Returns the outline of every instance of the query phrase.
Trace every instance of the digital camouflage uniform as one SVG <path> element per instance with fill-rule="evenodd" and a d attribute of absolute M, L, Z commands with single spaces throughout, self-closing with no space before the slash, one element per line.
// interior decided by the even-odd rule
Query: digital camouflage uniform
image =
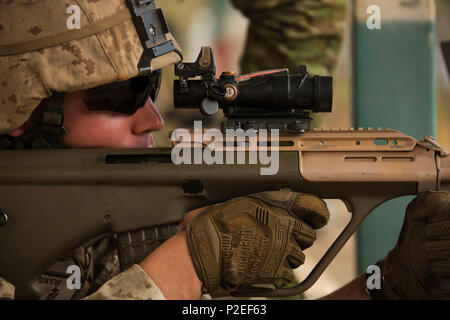
<path fill-rule="evenodd" d="M 87 89 L 103 84 L 131 78 L 138 74 L 137 65 L 143 50 L 133 24 L 122 0 L 67 0 L 56 3 L 52 0 L 0 1 L 0 134 L 4 134 L 22 125 L 42 100 L 50 96 L 52 91 L 71 92 Z M 243 72 L 282 67 L 294 69 L 300 64 L 306 64 L 313 73 L 327 74 L 331 72 L 336 63 L 342 36 L 345 12 L 345 0 L 232 0 L 235 6 L 243 12 L 250 20 L 248 40 L 241 63 Z M 87 247 L 81 247 L 71 251 L 38 279 L 43 291 L 41 299 L 78 299 L 90 294 L 86 299 L 165 299 L 156 285 L 137 264 L 121 274 L 116 253 L 111 239 L 104 239 Z M 56 25 L 61 30 L 66 30 L 66 7 L 72 4 L 80 5 L 82 12 L 82 28 L 114 15 L 116 23 L 109 28 L 84 37 L 66 42 L 62 41 L 48 45 L 46 37 L 54 35 Z M 83 283 L 80 290 L 67 290 L 65 270 L 70 263 L 81 266 Z M 157 69 L 176 63 L 179 59 L 175 53 L 153 60 L 152 67 Z M 0 278 L 0 299 L 13 299 L 15 288 L 4 279 Z M 31 43 L 34 49 L 29 51 L 23 43 Z M 33 6 L 39 6 L 40 15 L 36 15 Z"/>

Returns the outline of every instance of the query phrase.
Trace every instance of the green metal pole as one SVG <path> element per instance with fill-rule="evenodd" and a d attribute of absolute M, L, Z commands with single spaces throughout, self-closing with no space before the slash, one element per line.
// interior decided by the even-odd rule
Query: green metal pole
<path fill-rule="evenodd" d="M 435 17 L 434 0 L 353 0 L 353 58 L 354 80 L 354 127 L 379 127 L 395 129 L 421 139 L 426 135 L 436 135 L 435 72 Z M 412 196 L 390 201 L 374 211 L 360 227 L 358 234 L 358 263 L 360 271 L 364 272 L 368 266 L 375 263 L 386 255 L 395 245 L 403 222 L 405 209 Z"/>
<path fill-rule="evenodd" d="M 229 9 L 230 5 L 229 0 L 213 0 L 212 5 L 213 5 L 213 9 L 215 13 L 215 27 L 214 25 L 215 32 L 213 32 L 217 35 L 220 35 L 223 31 L 225 14 L 225 11 Z"/>

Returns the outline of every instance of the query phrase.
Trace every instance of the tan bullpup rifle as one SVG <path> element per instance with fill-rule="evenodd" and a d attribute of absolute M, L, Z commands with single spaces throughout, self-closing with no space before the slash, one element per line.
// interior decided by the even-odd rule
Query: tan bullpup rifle
<path fill-rule="evenodd" d="M 0 276 L 16 285 L 16 298 L 37 298 L 39 293 L 34 285 L 40 274 L 71 249 L 104 236 L 116 238 L 122 270 L 140 261 L 164 241 L 177 232 L 177 225 L 189 210 L 221 202 L 243 195 L 288 187 L 298 192 L 314 194 L 326 199 L 342 199 L 351 214 L 351 220 L 311 272 L 299 285 L 289 288 L 253 291 L 240 294 L 251 296 L 291 296 L 302 292 L 311 287 L 362 222 L 377 206 L 393 198 L 415 194 L 428 189 L 450 191 L 450 156 L 429 136 L 422 142 L 395 130 L 310 129 L 309 109 L 314 112 L 331 112 L 332 82 L 331 77 L 309 76 L 305 67 L 300 67 L 297 73 L 290 74 L 285 70 L 275 70 L 244 76 L 226 73 L 216 80 L 213 56 L 210 48 L 203 48 L 196 62 L 179 64 L 174 70 L 179 79 L 175 81 L 175 107 L 200 107 L 203 113 L 211 115 L 221 107 L 227 119 L 221 129 L 253 129 L 257 132 L 263 129 L 279 129 L 279 170 L 274 175 L 261 175 L 262 163 L 230 164 L 174 164 L 172 148 L 142 149 L 74 149 L 46 150 L 0 150 Z M 215 151 L 239 148 L 237 144 L 227 145 L 225 141 L 216 140 L 207 145 L 184 142 L 180 143 L 194 152 L 215 146 Z M 246 160 L 255 149 L 274 149 L 272 139 L 244 144 Z"/>

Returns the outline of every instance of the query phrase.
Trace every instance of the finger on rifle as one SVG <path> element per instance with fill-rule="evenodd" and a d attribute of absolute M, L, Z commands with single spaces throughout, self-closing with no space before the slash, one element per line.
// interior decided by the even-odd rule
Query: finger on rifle
<path fill-rule="evenodd" d="M 293 233 L 294 236 L 296 241 L 301 248 L 304 249 L 311 247 L 316 238 L 316 233 L 314 229 L 313 229 L 307 224 L 299 220 L 295 220 L 294 224 Z"/>
<path fill-rule="evenodd" d="M 448 221 L 439 222 L 430 224 L 426 226 L 424 230 L 426 239 L 431 240 L 450 240 L 450 220 L 446 220 Z"/>
<path fill-rule="evenodd" d="M 305 255 L 301 249 L 296 244 L 292 244 L 291 249 L 290 247 L 290 252 L 287 257 L 287 261 L 289 265 L 290 268 L 295 269 L 297 268 L 305 262 Z"/>
<path fill-rule="evenodd" d="M 424 192 L 419 193 L 415 199 L 408 205 L 407 209 L 407 213 L 410 214 L 413 219 L 419 221 L 425 221 L 429 219 L 434 219 L 439 217 L 448 211 L 449 197 L 447 192 L 429 190 Z"/>
<path fill-rule="evenodd" d="M 330 214 L 327 205 L 324 200 L 316 196 L 308 194 L 297 194 L 295 198 L 292 206 L 292 210 L 295 215 L 315 229 L 318 229 L 326 225 L 330 218 Z"/>
<path fill-rule="evenodd" d="M 438 276 L 448 278 L 450 279 L 450 260 L 446 260 L 448 261 L 438 261 L 432 262 L 431 267 L 431 269 L 432 273 Z"/>
<path fill-rule="evenodd" d="M 423 244 L 425 252 L 425 256 L 430 259 L 433 260 L 443 260 L 448 261 L 450 258 L 450 240 L 444 240 L 442 241 L 428 241 Z"/>

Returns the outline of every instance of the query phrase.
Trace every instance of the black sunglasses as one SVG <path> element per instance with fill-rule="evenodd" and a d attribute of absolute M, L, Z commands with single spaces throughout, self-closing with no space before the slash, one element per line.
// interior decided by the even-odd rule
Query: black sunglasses
<path fill-rule="evenodd" d="M 112 111 L 132 115 L 140 108 L 144 106 L 149 97 L 154 101 L 156 100 L 160 87 L 162 78 L 162 74 L 161 70 L 157 70 L 149 76 L 143 77 L 137 77 L 127 80 L 104 85 L 94 88 L 85 90 L 84 101 L 88 108 L 93 111 Z"/>

